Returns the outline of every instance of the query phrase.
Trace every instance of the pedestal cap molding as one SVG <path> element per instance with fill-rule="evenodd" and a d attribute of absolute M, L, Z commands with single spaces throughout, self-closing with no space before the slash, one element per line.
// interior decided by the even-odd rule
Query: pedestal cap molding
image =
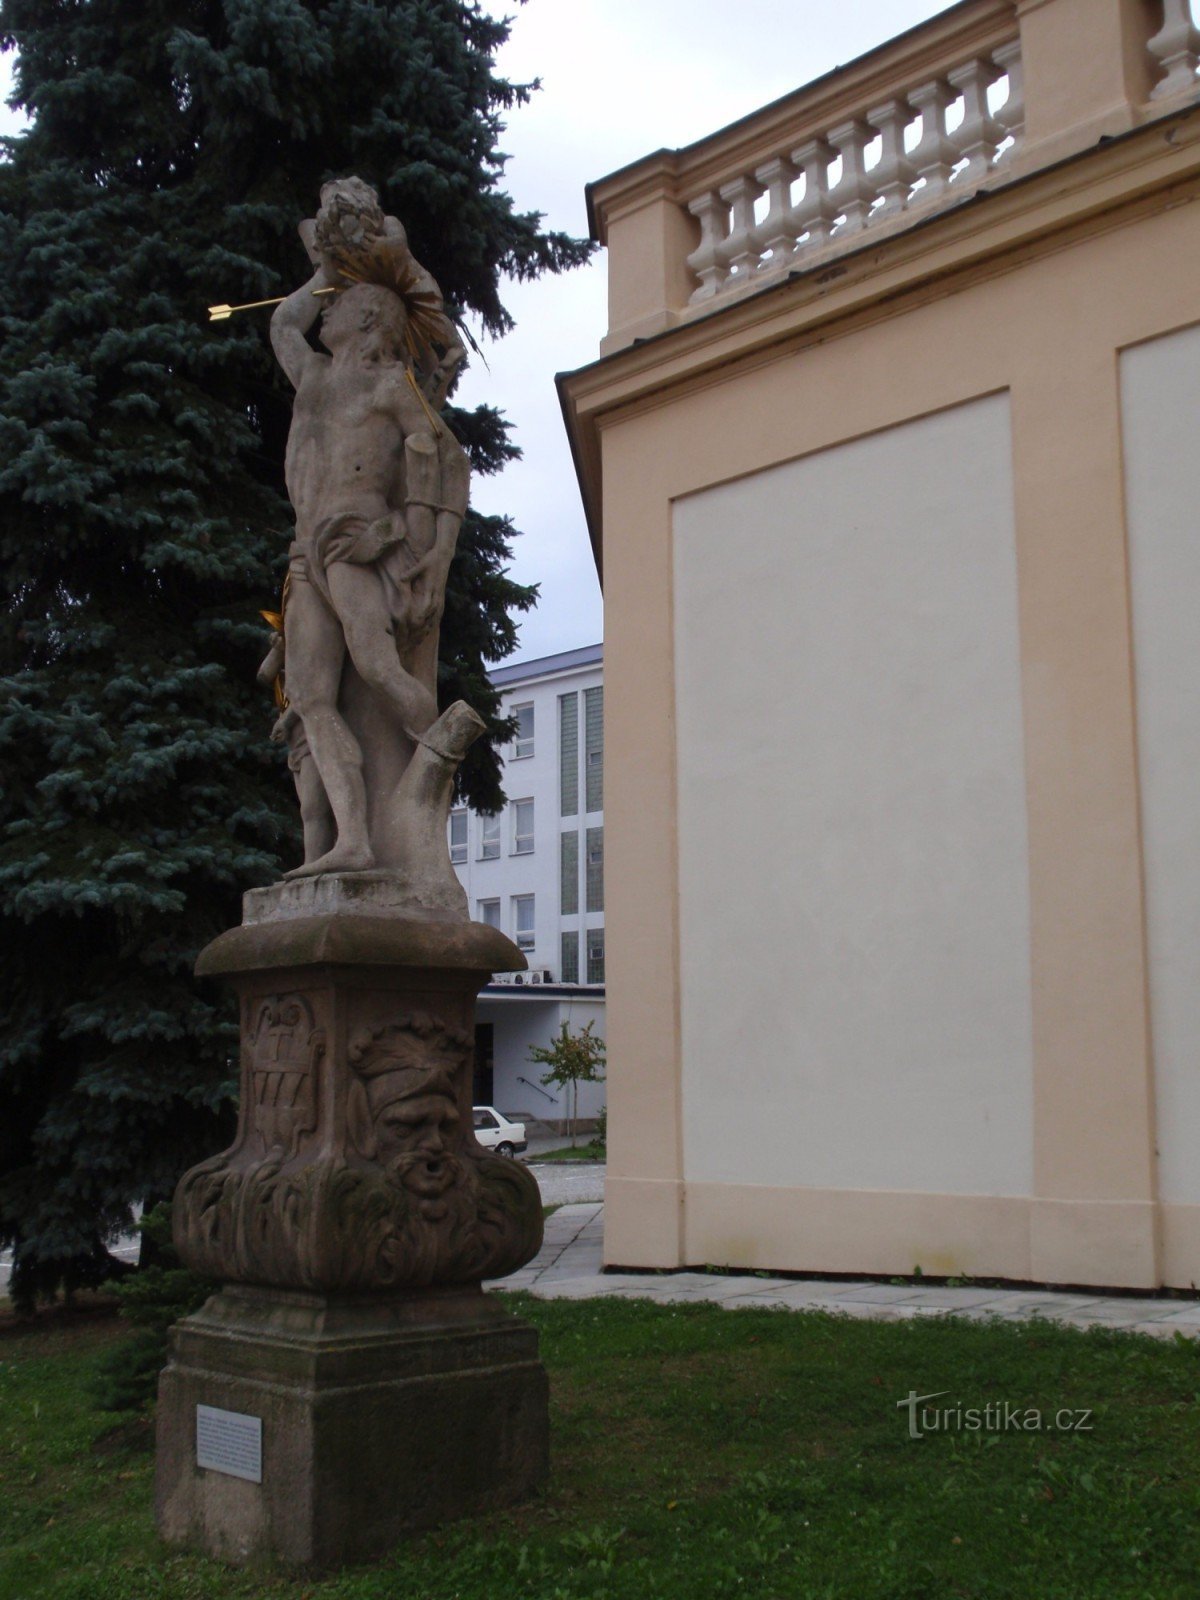
<path fill-rule="evenodd" d="M 511 940 L 497 929 L 474 922 L 447 923 L 423 921 L 414 918 L 343 914 L 328 914 L 241 925 L 220 935 L 201 951 L 194 968 L 198 977 L 224 976 L 269 970 L 328 966 L 351 967 L 409 967 L 479 974 L 525 970 L 528 961 Z"/>

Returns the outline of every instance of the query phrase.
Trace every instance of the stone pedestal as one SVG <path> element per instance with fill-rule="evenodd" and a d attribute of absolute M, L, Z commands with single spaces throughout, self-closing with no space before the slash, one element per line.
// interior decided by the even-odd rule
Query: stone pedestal
<path fill-rule="evenodd" d="M 411 1530 L 511 1503 L 537 1486 L 547 1474 L 547 1386 L 534 1331 L 476 1288 L 350 1298 L 233 1286 L 174 1329 L 172 1358 L 159 1383 L 160 1432 L 156 1493 L 162 1536 L 239 1563 L 268 1552 L 294 1563 L 329 1565 L 373 1558 Z M 260 1422 L 259 1481 L 197 1465 L 196 1416 L 201 1405 Z"/>
<path fill-rule="evenodd" d="M 524 966 L 523 957 L 499 931 L 455 918 L 399 916 L 375 874 L 360 882 L 255 892 L 246 922 L 202 951 L 197 970 L 232 982 L 241 1002 L 241 1105 L 234 1146 L 185 1173 L 175 1193 L 174 1240 L 184 1262 L 227 1286 L 174 1330 L 171 1361 L 159 1381 L 157 1509 L 162 1535 L 237 1561 L 268 1552 L 298 1563 L 369 1559 L 407 1530 L 512 1501 L 545 1477 L 548 1445 L 547 1390 L 534 1332 L 481 1294 L 480 1280 L 500 1277 L 532 1259 L 542 1239 L 541 1196 L 526 1167 L 484 1151 L 475 1141 L 471 1111 L 475 996 L 491 972 Z"/>

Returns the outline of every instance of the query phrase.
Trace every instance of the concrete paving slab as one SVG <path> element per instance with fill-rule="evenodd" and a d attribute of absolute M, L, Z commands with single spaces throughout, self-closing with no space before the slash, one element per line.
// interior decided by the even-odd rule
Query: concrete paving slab
<path fill-rule="evenodd" d="M 873 1282 L 868 1282 L 858 1286 L 845 1284 L 838 1298 L 850 1302 L 867 1302 L 882 1305 L 902 1303 L 913 1299 L 919 1291 L 914 1285 L 895 1285 Z"/>
<path fill-rule="evenodd" d="M 1200 1303 L 1182 1303 L 1174 1301 L 1161 1302 L 1171 1309 L 1160 1319 L 1154 1319 L 1178 1327 L 1200 1330 Z"/>
<path fill-rule="evenodd" d="M 742 1277 L 692 1275 L 689 1280 L 703 1298 L 719 1302 L 747 1293 L 747 1280 Z M 763 1282 L 761 1293 L 786 1287 L 783 1281 Z"/>
<path fill-rule="evenodd" d="M 1020 1321 L 1054 1314 L 1061 1311 L 1074 1311 L 1096 1304 L 1101 1297 L 1097 1296 L 1090 1297 L 1049 1291 L 1011 1291 L 1002 1300 L 998 1300 L 1000 1312 L 1006 1319 Z"/>
<path fill-rule="evenodd" d="M 971 1321 L 1050 1321 L 1082 1328 L 1105 1326 L 1170 1338 L 1175 1333 L 1200 1338 L 1200 1298 L 1190 1301 L 1066 1293 L 1037 1289 L 996 1290 L 963 1286 L 882 1283 L 871 1280 L 762 1278 L 755 1275 L 692 1271 L 676 1273 L 604 1272 L 603 1267 L 603 1205 L 593 1201 L 564 1205 L 547 1220 L 545 1243 L 537 1258 L 513 1277 L 487 1287 L 521 1287 L 543 1297 L 578 1300 L 596 1297 L 646 1299 L 665 1305 L 707 1301 L 732 1310 L 745 1308 L 825 1312 L 854 1318 L 896 1321 L 955 1315 Z"/>
<path fill-rule="evenodd" d="M 1171 1316 L 1171 1301 L 1143 1301 L 1112 1299 L 1098 1301 L 1091 1305 L 1078 1308 L 1071 1314 L 1083 1319 L 1124 1325 L 1156 1320 Z"/>
<path fill-rule="evenodd" d="M 917 1289 L 911 1298 L 913 1304 L 921 1307 L 940 1308 L 960 1311 L 980 1306 L 1002 1304 L 1002 1291 L 937 1286 Z"/>

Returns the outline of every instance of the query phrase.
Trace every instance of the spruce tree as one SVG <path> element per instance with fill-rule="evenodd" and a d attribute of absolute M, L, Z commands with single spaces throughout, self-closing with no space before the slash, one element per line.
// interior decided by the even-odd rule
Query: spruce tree
<path fill-rule="evenodd" d="M 0 0 L 0 44 L 18 51 L 15 100 L 33 122 L 0 156 L 0 572 L 0 942 L 0 1241 L 16 1246 L 16 1296 L 100 1277 L 112 1266 L 104 1246 L 129 1222 L 131 1204 L 167 1195 L 182 1169 L 227 1137 L 235 1075 L 236 1022 L 225 998 L 190 976 L 197 949 L 239 918 L 240 893 L 298 859 L 296 809 L 286 769 L 266 738 L 272 713 L 253 677 L 266 643 L 259 608 L 276 609 L 291 527 L 281 472 L 291 396 L 269 353 L 265 312 L 210 325 L 204 308 L 288 293 L 310 271 L 295 229 L 329 176 L 362 175 L 406 225 L 414 252 L 440 282 L 450 310 L 498 336 L 511 325 L 500 298 L 503 276 L 529 277 L 582 262 L 589 248 L 516 211 L 502 189 L 501 118 L 530 92 L 497 77 L 492 60 L 507 28 L 464 0 Z M 505 518 L 468 517 L 450 584 L 442 638 L 442 704 L 462 695 L 499 725 L 485 667 L 514 647 L 514 616 L 536 597 L 503 575 L 514 531 Z M 446 415 L 483 473 L 517 453 L 497 409 L 450 410 Z M 496 754 L 483 740 L 461 781 L 475 808 L 493 811 L 501 799 Z"/>

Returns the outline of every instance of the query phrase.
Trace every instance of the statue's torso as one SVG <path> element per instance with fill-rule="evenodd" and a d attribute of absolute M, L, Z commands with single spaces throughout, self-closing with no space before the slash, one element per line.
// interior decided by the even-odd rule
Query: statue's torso
<path fill-rule="evenodd" d="M 422 418 L 418 410 L 413 415 L 404 395 L 403 367 L 336 364 L 328 357 L 319 357 L 308 367 L 296 394 L 285 462 L 286 485 L 297 518 L 297 538 L 303 542 L 328 518 L 356 514 L 370 521 L 404 505 L 404 439 Z"/>

